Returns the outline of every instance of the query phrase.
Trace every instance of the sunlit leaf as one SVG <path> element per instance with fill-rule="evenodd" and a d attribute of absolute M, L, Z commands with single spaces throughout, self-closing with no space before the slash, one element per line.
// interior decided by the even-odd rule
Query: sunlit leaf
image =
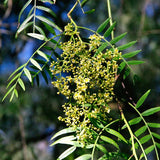
<path fill-rule="evenodd" d="M 73 146 L 69 148 L 62 153 L 58 158 L 60 160 L 64 159 L 65 158 L 76 150 L 76 148 L 77 147 Z"/>
<path fill-rule="evenodd" d="M 90 160 L 92 156 L 91 154 L 86 154 L 82 155 L 79 157 L 74 160 Z"/>
<path fill-rule="evenodd" d="M 25 86 L 21 78 L 18 78 L 18 82 L 22 89 L 25 91 Z"/>
<path fill-rule="evenodd" d="M 13 82 L 14 81 L 18 78 L 20 78 L 18 77 L 22 74 L 20 73 L 19 73 L 13 77 L 8 84 L 6 88 L 8 88 Z"/>
<path fill-rule="evenodd" d="M 126 139 L 118 132 L 115 130 L 108 128 L 107 128 L 104 130 L 111 134 L 117 137 L 121 140 L 125 142 L 126 143 L 127 143 Z"/>
<path fill-rule="evenodd" d="M 23 65 L 19 67 L 9 76 L 8 80 L 17 72 L 21 70 L 25 65 L 24 63 Z"/>
<path fill-rule="evenodd" d="M 118 150 L 119 148 L 119 147 L 117 143 L 112 139 L 108 137 L 102 135 L 101 137 L 100 135 L 100 139 L 101 139 L 106 142 L 111 144 L 117 148 Z"/>
<path fill-rule="evenodd" d="M 11 93 L 10 102 L 11 102 L 14 96 L 15 92 L 14 91 Z"/>
<path fill-rule="evenodd" d="M 130 42 L 121 46 L 118 47 L 118 50 L 121 51 L 130 47 L 134 45 L 137 41 L 133 41 L 131 42 Z"/>
<path fill-rule="evenodd" d="M 64 144 L 73 145 L 73 140 L 77 139 L 76 138 L 75 136 L 71 135 L 72 136 L 67 136 L 59 139 L 52 143 L 50 146 L 52 146 L 56 144 Z"/>
<path fill-rule="evenodd" d="M 98 28 L 96 32 L 99 33 L 103 31 L 109 22 L 110 20 L 110 18 L 109 18 L 103 22 Z"/>
<path fill-rule="evenodd" d="M 26 28 L 32 24 L 34 23 L 32 22 L 28 23 L 33 17 L 33 13 L 32 15 L 25 19 L 25 20 L 20 26 L 17 31 L 17 35 L 18 34 Z M 28 25 L 27 26 L 27 24 L 28 24 Z"/>
<path fill-rule="evenodd" d="M 160 107 L 156 107 L 149 109 L 143 112 L 142 115 L 145 116 L 149 116 L 160 111 Z"/>
<path fill-rule="evenodd" d="M 63 31 L 57 26 L 57 25 L 47 18 L 46 18 L 42 16 L 36 16 L 36 18 L 40 20 L 41 21 L 42 21 L 55 28 L 61 32 Z"/>
<path fill-rule="evenodd" d="M 28 36 L 41 40 L 45 40 L 45 36 L 41 34 L 35 33 L 27 33 Z"/>
<path fill-rule="evenodd" d="M 128 53 L 122 55 L 123 58 L 131 58 L 138 54 L 140 51 L 141 53 L 141 50 L 138 50 Z"/>
<path fill-rule="evenodd" d="M 35 24 L 35 28 L 37 29 L 37 32 L 38 30 L 40 34 L 44 36 L 47 41 L 47 38 L 45 34 L 45 33 L 42 28 L 36 25 Z"/>
<path fill-rule="evenodd" d="M 16 88 L 15 87 L 14 92 L 15 94 L 18 99 L 18 93 Z"/>
<path fill-rule="evenodd" d="M 9 94 L 11 93 L 16 86 L 16 84 L 14 84 L 7 92 L 4 96 L 2 100 L 3 102 L 4 100 L 8 95 Z"/>
<path fill-rule="evenodd" d="M 128 125 L 133 125 L 137 124 L 142 120 L 141 117 L 137 117 L 133 119 L 128 122 L 130 124 Z M 125 125 L 121 128 L 124 129 L 126 128 L 126 125 Z"/>
<path fill-rule="evenodd" d="M 70 128 L 66 128 L 61 130 L 54 135 L 51 139 L 52 140 L 57 137 L 64 134 L 75 132 L 75 128 L 71 127 Z"/>
<path fill-rule="evenodd" d="M 104 34 L 104 37 L 108 37 L 111 33 L 115 27 L 116 23 L 115 21 L 107 30 Z"/>
<path fill-rule="evenodd" d="M 150 92 L 150 90 L 149 90 L 142 96 L 141 97 L 138 101 L 135 107 L 138 108 L 142 105 L 148 96 Z"/>
<path fill-rule="evenodd" d="M 32 82 L 32 78 L 30 72 L 27 68 L 24 68 L 24 72 L 27 77 L 28 78 L 30 82 Z"/>
<path fill-rule="evenodd" d="M 47 58 L 46 54 L 39 50 L 37 50 L 37 53 L 42 57 L 45 59 L 47 60 L 45 61 L 49 61 L 48 56 Z"/>
<path fill-rule="evenodd" d="M 124 38 L 127 33 L 127 32 L 124 33 L 116 37 L 109 42 L 112 44 L 114 44 L 121 40 L 123 38 Z"/>
<path fill-rule="evenodd" d="M 56 14 L 50 9 L 46 7 L 42 6 L 36 6 L 36 8 L 44 11 L 51 14 L 52 16 L 56 18 Z"/>
<path fill-rule="evenodd" d="M 42 69 L 40 65 L 39 66 L 39 62 L 38 64 L 37 61 L 32 58 L 31 57 L 30 62 L 40 70 L 42 71 Z"/>

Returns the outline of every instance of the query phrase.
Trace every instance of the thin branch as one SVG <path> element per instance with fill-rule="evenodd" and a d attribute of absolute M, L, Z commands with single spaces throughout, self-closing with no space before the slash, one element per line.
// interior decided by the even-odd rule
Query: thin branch
<path fill-rule="evenodd" d="M 108 15 L 110 19 L 110 26 L 112 26 L 113 22 L 112 23 L 112 18 L 111 9 L 110 0 L 107 0 L 107 5 L 108 11 Z M 114 31 L 112 31 L 111 34 L 111 38 L 114 39 Z"/>

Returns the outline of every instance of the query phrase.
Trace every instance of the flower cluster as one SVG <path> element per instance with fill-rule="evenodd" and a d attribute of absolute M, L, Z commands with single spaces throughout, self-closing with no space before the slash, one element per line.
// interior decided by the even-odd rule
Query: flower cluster
<path fill-rule="evenodd" d="M 59 119 L 65 122 L 69 126 L 77 128 L 77 136 L 80 142 L 84 143 L 84 139 L 92 139 L 92 132 L 100 130 L 91 122 L 95 119 L 98 120 L 106 120 L 107 116 L 106 116 L 110 111 L 108 103 L 112 101 L 114 96 L 113 88 L 115 83 L 115 78 L 117 71 L 118 66 L 117 61 L 121 58 L 121 53 L 116 49 L 106 49 L 104 53 L 97 51 L 101 44 L 102 37 L 94 34 L 89 37 L 89 42 L 83 42 L 80 38 L 77 32 L 72 31 L 73 27 L 70 23 L 65 29 L 67 35 L 72 33 L 70 40 L 61 44 L 61 47 L 63 51 L 61 55 L 61 59 L 57 59 L 57 61 L 53 61 L 51 65 L 51 71 L 56 80 L 51 83 L 58 89 L 58 93 L 64 94 L 69 101 L 63 105 L 65 116 L 65 118 L 59 117 Z"/>

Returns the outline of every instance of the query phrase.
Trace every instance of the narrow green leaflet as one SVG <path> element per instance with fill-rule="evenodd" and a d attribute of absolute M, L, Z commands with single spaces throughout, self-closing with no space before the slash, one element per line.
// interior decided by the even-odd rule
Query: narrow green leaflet
<path fill-rule="evenodd" d="M 75 136 L 71 135 L 72 136 L 67 136 L 59 139 L 54 142 L 49 146 L 52 146 L 58 144 L 63 144 L 74 145 L 73 139 L 74 140 L 77 138 Z"/>
<path fill-rule="evenodd" d="M 16 84 L 14 84 L 8 91 L 4 96 L 2 100 L 3 103 L 4 99 L 9 95 L 7 94 L 10 94 L 16 86 Z"/>
<path fill-rule="evenodd" d="M 101 151 L 106 154 L 108 152 L 107 149 L 103 146 L 99 144 L 96 144 L 96 147 Z"/>
<path fill-rule="evenodd" d="M 131 58 L 138 54 L 138 53 L 142 51 L 140 50 L 135 50 L 137 51 L 130 52 L 122 55 L 123 58 Z"/>
<path fill-rule="evenodd" d="M 18 93 L 16 89 L 14 89 L 14 92 L 17 98 L 18 98 Z"/>
<path fill-rule="evenodd" d="M 160 107 L 156 107 L 149 109 L 143 112 L 142 115 L 143 116 L 149 116 L 160 111 Z"/>
<path fill-rule="evenodd" d="M 27 68 L 24 68 L 24 72 L 27 77 L 28 78 L 30 82 L 32 82 L 32 78 L 30 72 Z"/>
<path fill-rule="evenodd" d="M 9 76 L 8 80 L 16 73 L 22 69 L 25 65 L 24 63 L 23 65 L 19 67 Z"/>
<path fill-rule="evenodd" d="M 156 143 L 156 145 L 160 150 L 160 143 Z"/>
<path fill-rule="evenodd" d="M 115 130 L 108 128 L 106 128 L 105 131 L 117 137 L 121 140 L 125 142 L 126 143 L 127 143 L 126 139 L 118 132 Z"/>
<path fill-rule="evenodd" d="M 42 69 L 38 62 L 32 58 L 31 57 L 30 61 L 33 65 L 37 67 L 41 72 L 42 70 Z"/>
<path fill-rule="evenodd" d="M 104 34 L 104 37 L 108 37 L 111 33 L 115 27 L 116 23 L 115 21 L 112 25 L 113 26 L 110 26 Z"/>
<path fill-rule="evenodd" d="M 57 137 L 64 134 L 75 132 L 75 129 L 72 127 L 68 128 L 66 128 L 61 130 L 54 135 L 51 139 L 52 140 Z"/>
<path fill-rule="evenodd" d="M 73 146 L 69 148 L 62 153 L 58 158 L 60 160 L 64 159 L 65 158 L 76 150 L 76 148 L 77 147 Z"/>
<path fill-rule="evenodd" d="M 48 56 L 47 58 L 46 54 L 39 50 L 37 50 L 37 53 L 42 57 L 45 59 L 47 60 L 45 61 L 49 61 Z"/>
<path fill-rule="evenodd" d="M 134 45 L 137 41 L 133 41 L 131 42 L 130 42 L 121 46 L 118 47 L 118 50 L 121 51 L 126 49 Z"/>
<path fill-rule="evenodd" d="M 18 23 L 20 23 L 20 19 L 22 14 L 24 11 L 29 5 L 32 1 L 33 0 L 28 0 L 26 4 L 24 5 L 19 14 L 18 21 Z"/>
<path fill-rule="evenodd" d="M 75 160 L 90 160 L 92 156 L 91 154 L 85 154 L 81 156 L 76 158 Z"/>
<path fill-rule="evenodd" d="M 141 117 L 137 117 L 133 119 L 128 122 L 130 124 L 128 125 L 133 125 L 137 124 L 142 120 Z M 124 129 L 126 128 L 126 125 L 125 125 L 121 128 Z"/>
<path fill-rule="evenodd" d="M 156 128 L 160 128 L 160 123 L 147 123 L 149 127 Z"/>
<path fill-rule="evenodd" d="M 42 6 L 36 6 L 36 8 L 44 11 L 51 14 L 52 16 L 56 18 L 56 14 L 50 9 L 46 7 Z"/>
<path fill-rule="evenodd" d="M 141 144 L 143 144 L 147 142 L 151 139 L 151 135 L 147 135 L 143 137 L 139 140 Z"/>
<path fill-rule="evenodd" d="M 109 42 L 112 44 L 114 44 L 121 40 L 123 38 L 124 38 L 127 33 L 127 32 L 124 33 L 116 37 Z"/>
<path fill-rule="evenodd" d="M 47 38 L 45 34 L 45 33 L 42 28 L 36 25 L 35 26 L 36 30 L 42 35 L 44 36 L 47 41 Z"/>
<path fill-rule="evenodd" d="M 130 65 L 136 65 L 144 63 L 144 61 L 134 60 L 130 61 L 128 61 L 126 62 Z"/>
<path fill-rule="evenodd" d="M 42 22 L 44 26 L 45 26 L 48 31 L 54 35 L 56 35 L 55 31 L 51 26 L 44 22 Z"/>
<path fill-rule="evenodd" d="M 134 132 L 136 133 L 134 133 L 136 137 L 137 137 L 144 133 L 147 129 L 147 128 L 148 127 L 144 126 L 140 128 L 136 131 Z"/>
<path fill-rule="evenodd" d="M 103 42 L 97 50 L 97 51 L 94 56 L 95 56 L 100 52 L 101 52 L 108 46 L 108 42 Z"/>
<path fill-rule="evenodd" d="M 36 18 L 40 20 L 41 21 L 42 21 L 55 28 L 61 32 L 63 31 L 57 26 L 57 25 L 47 18 L 46 18 L 42 16 L 36 16 Z"/>
<path fill-rule="evenodd" d="M 8 88 L 13 82 L 14 81 L 18 78 L 20 78 L 18 77 L 22 74 L 21 73 L 17 73 L 19 74 L 15 75 L 13 79 L 11 79 L 6 88 Z"/>
<path fill-rule="evenodd" d="M 155 147 L 153 146 L 155 145 L 152 145 L 146 149 L 145 150 L 146 155 L 153 151 Z M 144 156 L 143 152 L 140 157 L 140 160 L 144 157 Z"/>
<path fill-rule="evenodd" d="M 45 36 L 41 34 L 35 33 L 27 33 L 28 36 L 41 40 L 45 40 Z"/>
<path fill-rule="evenodd" d="M 110 20 L 110 18 L 109 18 L 103 22 L 98 28 L 96 32 L 99 33 L 103 31 L 109 22 Z"/>
<path fill-rule="evenodd" d="M 82 7 L 90 0 L 83 0 L 81 3 L 81 7 Z"/>
<path fill-rule="evenodd" d="M 25 86 L 21 78 L 18 78 L 18 82 L 22 89 L 25 91 Z"/>
<path fill-rule="evenodd" d="M 27 25 L 29 21 L 33 18 L 33 13 L 32 15 L 25 19 L 26 20 L 22 23 L 18 29 L 16 34 L 18 34 L 22 31 L 27 27 L 29 26 Z M 30 24 L 30 25 L 34 23 L 32 22 L 28 24 Z"/>
<path fill-rule="evenodd" d="M 92 9 L 88 11 L 83 12 L 85 13 L 83 14 L 90 14 L 94 12 L 95 10 L 96 9 Z"/>
<path fill-rule="evenodd" d="M 15 92 L 14 91 L 11 93 L 10 102 L 11 102 L 14 96 Z"/>
<path fill-rule="evenodd" d="M 156 138 L 160 140 L 160 134 L 158 134 L 154 132 L 152 132 L 152 135 Z"/>
<path fill-rule="evenodd" d="M 117 148 L 118 150 L 119 148 L 119 147 L 117 143 L 115 141 L 108 137 L 102 135 L 101 137 L 100 135 L 100 139 L 101 139 L 106 142 L 111 144 Z"/>
<path fill-rule="evenodd" d="M 148 96 L 150 92 L 150 90 L 149 90 L 142 96 L 141 97 L 138 101 L 135 107 L 138 108 L 142 105 Z"/>

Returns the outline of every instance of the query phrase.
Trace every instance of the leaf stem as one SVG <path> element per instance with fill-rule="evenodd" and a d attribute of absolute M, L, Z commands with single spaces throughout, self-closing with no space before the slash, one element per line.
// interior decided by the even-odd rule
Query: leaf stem
<path fill-rule="evenodd" d="M 111 9 L 110 0 L 107 0 L 108 14 L 108 15 L 110 19 L 110 26 L 112 26 L 113 22 L 112 23 L 112 18 Z M 111 38 L 114 39 L 114 29 L 111 33 Z"/>
<path fill-rule="evenodd" d="M 34 14 L 33 23 L 33 33 L 35 33 L 35 22 L 36 18 L 35 20 L 36 14 L 36 0 L 34 0 L 34 7 L 33 16 Z"/>

